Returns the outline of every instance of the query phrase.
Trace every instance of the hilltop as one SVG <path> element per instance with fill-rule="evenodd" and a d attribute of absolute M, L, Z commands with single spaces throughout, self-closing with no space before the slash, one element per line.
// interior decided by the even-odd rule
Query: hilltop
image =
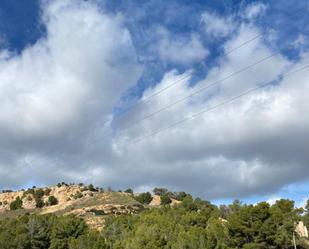
<path fill-rule="evenodd" d="M 6 191 L 0 194 L 0 219 L 26 214 L 47 214 L 66 215 L 73 214 L 80 217 L 83 217 L 89 225 L 96 227 L 101 227 L 101 223 L 104 222 L 104 217 L 113 214 L 129 214 L 136 213 L 144 209 L 144 206 L 135 200 L 134 201 L 133 195 L 123 192 L 105 191 L 99 188 L 92 187 L 94 185 L 85 186 L 82 184 L 76 185 L 72 184 L 70 185 L 63 183 L 55 186 L 40 188 L 34 187 L 30 189 L 13 192 L 14 191 Z"/>
<path fill-rule="evenodd" d="M 0 195 L 0 219 L 7 218 L 13 218 L 20 215 L 31 214 L 37 214 L 41 215 L 45 214 L 66 215 L 73 214 L 78 217 L 82 217 L 88 225 L 99 230 L 103 229 L 105 218 L 111 215 L 134 214 L 138 213 L 146 208 L 156 207 L 161 205 L 161 196 L 157 195 L 150 196 L 150 193 L 134 194 L 132 190 L 122 191 L 117 192 L 110 190 L 105 191 L 101 188 L 95 187 L 91 184 L 87 186 L 83 184 L 72 184 L 60 183 L 54 186 L 39 188 L 35 187 L 25 190 L 16 191 L 4 190 Z M 171 198 L 167 200 L 172 207 L 180 203 L 177 199 Z"/>
<path fill-rule="evenodd" d="M 238 248 L 251 249 L 273 248 L 278 249 L 292 249 L 296 244 L 299 249 L 309 249 L 308 231 L 306 227 L 309 223 L 309 200 L 305 209 L 296 208 L 293 201 L 282 199 L 271 205 L 266 202 L 261 202 L 254 205 L 243 204 L 236 200 L 230 205 L 223 205 L 219 207 L 206 200 L 195 198 L 184 192 L 171 192 L 163 188 L 155 188 L 152 194 L 148 192 L 142 193 L 135 193 L 130 189 L 123 191 L 104 190 L 91 185 L 62 183 L 55 186 L 40 188 L 34 187 L 26 190 L 14 191 L 4 191 L 0 196 L 0 249 L 27 249 L 31 248 L 42 249 L 106 249 L 113 248 L 117 249 L 144 248 L 154 249 L 159 248 L 174 249 L 178 248 L 199 249 L 211 248 L 234 249 Z"/>

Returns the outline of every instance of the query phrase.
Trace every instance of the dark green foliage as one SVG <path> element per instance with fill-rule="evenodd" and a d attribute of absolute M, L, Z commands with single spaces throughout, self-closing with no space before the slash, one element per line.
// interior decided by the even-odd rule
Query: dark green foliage
<path fill-rule="evenodd" d="M 38 199 L 43 197 L 45 193 L 46 192 L 42 189 L 37 189 L 34 193 L 34 197 Z"/>
<path fill-rule="evenodd" d="M 39 216 L 33 215 L 29 216 L 25 215 L 17 218 L 4 220 L 0 221 L 0 248 L 3 249 L 77 249 L 75 248 L 84 249 L 105 249 L 105 239 L 97 233 L 88 231 L 85 222 L 81 219 L 71 216 L 58 217 L 53 215 L 43 215 Z"/>
<path fill-rule="evenodd" d="M 43 195 L 44 197 L 45 191 L 42 189 L 37 189 L 36 192 L 35 190 L 33 195 L 36 203 L 36 207 L 39 208 L 45 207 L 44 206 L 45 204 L 43 200 L 42 199 Z"/>
<path fill-rule="evenodd" d="M 89 184 L 88 186 L 88 190 L 92 192 L 97 192 L 98 191 L 94 186 L 93 184 Z"/>
<path fill-rule="evenodd" d="M 88 232 L 90 233 L 84 234 L 75 239 L 70 240 L 68 249 L 107 249 L 106 242 L 105 244 L 105 239 L 98 233 L 92 232 Z"/>
<path fill-rule="evenodd" d="M 95 214 L 95 215 L 100 216 L 105 215 L 105 212 L 102 210 L 92 209 L 89 211 Z"/>
<path fill-rule="evenodd" d="M 82 193 L 79 191 L 77 191 L 73 196 L 74 199 L 78 199 L 83 197 Z"/>
<path fill-rule="evenodd" d="M 22 207 L 23 202 L 19 196 L 14 200 L 16 201 L 11 202 L 10 206 L 10 210 L 14 210 L 21 209 Z"/>
<path fill-rule="evenodd" d="M 280 200 L 271 206 L 267 202 L 262 202 L 255 205 L 244 205 L 239 200 L 230 205 L 218 208 L 209 202 L 198 198 L 194 199 L 189 195 L 183 196 L 183 202 L 174 209 L 167 205 L 158 208 L 146 209 L 142 212 L 132 215 L 109 215 L 94 208 L 87 212 L 105 216 L 105 226 L 102 232 L 96 232 L 89 229 L 83 219 L 71 215 L 58 217 L 54 215 L 25 215 L 14 218 L 0 220 L 0 249 L 161 249 L 293 249 L 293 235 L 297 221 L 308 218 L 309 206 L 304 210 L 303 216 L 299 210 L 294 208 L 294 201 Z M 309 249 L 308 240 L 304 238 L 299 238 L 296 234 L 295 238 L 298 249 Z M 139 195 L 141 201 L 149 203 L 151 196 L 150 192 Z M 170 198 L 170 193 L 166 192 L 161 198 Z M 22 202 L 20 198 L 14 201 Z"/>
<path fill-rule="evenodd" d="M 124 192 L 126 193 L 133 194 L 133 190 L 130 188 L 126 189 Z"/>
<path fill-rule="evenodd" d="M 49 196 L 48 201 L 48 205 L 52 206 L 53 205 L 57 205 L 58 203 L 58 202 L 57 198 L 53 196 Z"/>
<path fill-rule="evenodd" d="M 36 208 L 40 208 L 44 207 L 45 204 L 43 200 L 39 198 L 36 198 L 35 200 L 36 204 Z"/>
<path fill-rule="evenodd" d="M 154 188 L 153 191 L 154 194 L 157 195 L 161 196 L 168 193 L 168 190 L 165 188 Z"/>
<path fill-rule="evenodd" d="M 165 194 L 160 196 L 161 204 L 162 205 L 169 205 L 171 202 L 171 200 L 168 194 Z"/>
<path fill-rule="evenodd" d="M 51 232 L 51 243 L 49 249 L 69 249 L 69 243 L 70 239 L 75 239 L 86 232 L 86 226 L 85 222 L 81 219 L 73 216 L 64 216 L 57 219 L 57 225 L 53 226 Z"/>
<path fill-rule="evenodd" d="M 188 194 L 184 192 L 177 192 L 173 193 L 172 199 L 173 198 L 179 201 L 183 201 L 183 200 L 187 195 L 188 197 Z"/>
<path fill-rule="evenodd" d="M 136 201 L 137 201 L 143 204 L 148 204 L 152 201 L 152 197 L 150 193 L 148 192 L 144 193 L 142 193 L 134 197 Z"/>

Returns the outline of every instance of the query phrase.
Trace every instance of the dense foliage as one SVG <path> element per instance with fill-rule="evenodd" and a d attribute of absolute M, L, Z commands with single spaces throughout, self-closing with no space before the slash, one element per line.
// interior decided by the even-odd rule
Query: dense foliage
<path fill-rule="evenodd" d="M 134 197 L 135 199 L 136 200 L 141 203 L 144 204 L 149 204 L 152 200 L 153 199 L 150 193 L 148 192 L 144 193 L 142 193 Z"/>
<path fill-rule="evenodd" d="M 83 219 L 74 216 L 36 215 L 26 215 L 11 219 L 0 220 L 0 249 L 154 249 L 158 248 L 171 249 L 236 249 L 240 248 L 247 249 L 294 249 L 293 236 L 295 236 L 295 241 L 298 249 L 309 249 L 308 241 L 298 237 L 294 231 L 296 223 L 301 219 L 308 223 L 309 217 L 309 204 L 305 210 L 294 208 L 294 202 L 289 200 L 280 200 L 271 206 L 267 202 L 262 202 L 255 205 L 243 205 L 239 200 L 230 205 L 217 207 L 209 202 L 198 198 L 194 200 L 190 195 L 182 193 L 178 196 L 183 202 L 173 209 L 168 205 L 163 205 L 159 208 L 148 209 L 138 214 L 130 215 L 106 216 L 105 226 L 102 232 L 94 231 L 88 228 Z M 149 195 L 142 195 L 141 201 L 149 200 Z M 165 196 L 169 198 L 168 192 L 163 191 L 161 197 Z"/>

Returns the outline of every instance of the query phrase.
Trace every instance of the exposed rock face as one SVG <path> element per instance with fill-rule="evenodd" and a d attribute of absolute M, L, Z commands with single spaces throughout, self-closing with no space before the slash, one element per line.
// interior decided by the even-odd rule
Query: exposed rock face
<path fill-rule="evenodd" d="M 41 190 L 47 193 L 43 194 L 42 201 L 47 204 L 49 196 L 54 196 L 58 201 L 58 205 L 66 205 L 72 200 L 93 195 L 93 192 L 86 190 L 84 186 L 74 185 L 63 185 L 61 186 L 54 186 L 47 188 L 36 188 L 30 189 L 34 191 Z M 34 209 L 36 206 L 34 195 L 28 192 L 29 191 L 21 191 L 1 193 L 0 196 L 0 212 L 6 211 L 10 209 L 10 204 L 18 197 L 22 199 L 23 203 L 22 205 L 23 209 Z"/>
<path fill-rule="evenodd" d="M 161 199 L 159 195 L 154 195 L 152 200 L 149 204 L 149 206 L 160 206 L 161 202 Z"/>
<path fill-rule="evenodd" d="M 304 224 L 303 221 L 300 221 L 297 225 L 295 231 L 298 235 L 299 237 L 303 237 L 308 238 L 308 232 L 307 228 Z"/>

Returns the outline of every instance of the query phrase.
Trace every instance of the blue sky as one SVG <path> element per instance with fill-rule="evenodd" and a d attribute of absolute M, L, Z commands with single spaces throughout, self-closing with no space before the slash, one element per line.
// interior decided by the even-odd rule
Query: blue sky
<path fill-rule="evenodd" d="M 309 44 L 308 1 L 157 1 L 105 1 L 101 0 L 77 1 L 3 0 L 0 4 L 0 39 L 1 57 L 0 88 L 3 101 L 0 118 L 0 131 L 3 141 L 0 145 L 0 160 L 1 178 L 13 169 L 16 175 L 9 175 L 0 187 L 18 188 L 23 186 L 52 184 L 58 181 L 84 181 L 117 188 L 132 187 L 138 191 L 147 190 L 155 186 L 165 186 L 177 190 L 184 190 L 220 202 L 227 202 L 237 197 L 247 202 L 279 198 L 292 198 L 299 204 L 307 197 L 309 174 L 305 149 L 309 130 L 306 126 L 308 120 L 301 117 L 306 110 L 307 73 L 299 73 L 297 79 L 283 80 L 281 76 L 306 64 Z M 151 133 L 201 110 L 219 103 L 247 89 L 272 80 L 278 81 L 276 85 L 215 113 L 171 130 L 159 136 L 152 137 L 135 146 L 126 143 Z M 129 129 L 120 131 L 135 122 L 208 84 L 272 54 L 277 53 L 274 58 L 201 94 Z M 183 77 L 182 82 L 159 96 L 127 113 L 122 114 L 129 107 Z M 258 36 L 254 41 L 241 45 Z M 243 45 L 231 53 L 228 51 Z"/>

